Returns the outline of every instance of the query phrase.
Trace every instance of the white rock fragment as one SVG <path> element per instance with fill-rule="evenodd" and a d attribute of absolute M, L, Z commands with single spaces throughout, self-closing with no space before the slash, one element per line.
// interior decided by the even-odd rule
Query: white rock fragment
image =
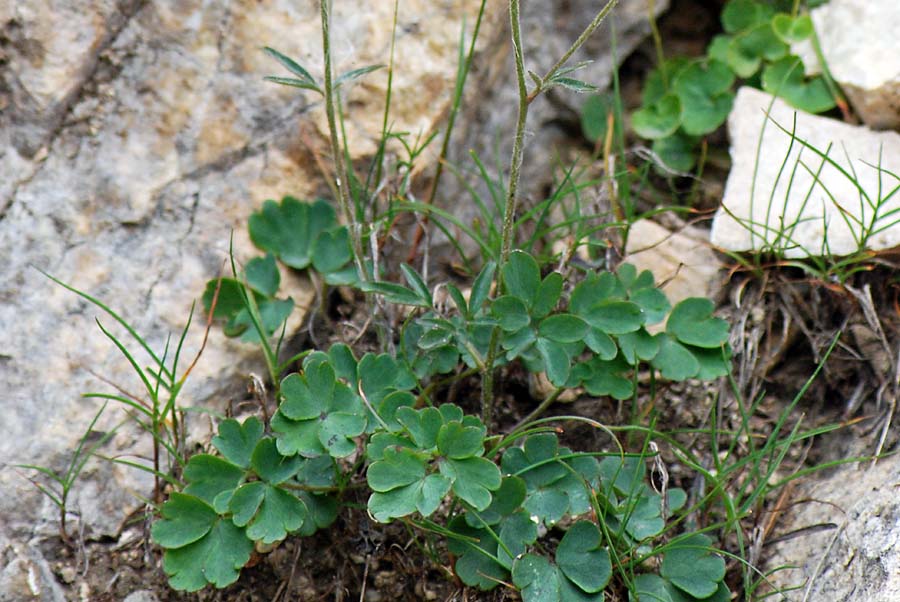
<path fill-rule="evenodd" d="M 852 254 L 861 248 L 883 250 L 900 246 L 900 176 L 900 135 L 892 132 L 879 132 L 798 111 L 767 94 L 753 88 L 741 88 L 728 121 L 731 146 L 732 167 L 726 184 L 723 202 L 714 219 L 711 235 L 713 245 L 729 251 L 767 250 L 786 257 L 841 256 Z"/>
<path fill-rule="evenodd" d="M 715 253 L 709 246 L 708 235 L 697 227 L 687 226 L 674 232 L 648 219 L 643 219 L 634 223 L 629 230 L 624 261 L 635 266 L 639 271 L 650 270 L 673 305 L 686 298 L 700 296 L 715 297 L 719 287 L 718 273 L 721 265 Z"/>
<path fill-rule="evenodd" d="M 897 25 L 900 21 L 900 3 L 896 0 L 832 0 L 810 12 L 823 54 L 830 72 L 846 93 L 855 110 L 868 126 L 878 129 L 895 129 L 900 127 L 900 38 L 897 34 Z M 808 74 L 821 72 L 819 61 L 811 43 L 807 41 L 792 49 L 803 58 Z"/>

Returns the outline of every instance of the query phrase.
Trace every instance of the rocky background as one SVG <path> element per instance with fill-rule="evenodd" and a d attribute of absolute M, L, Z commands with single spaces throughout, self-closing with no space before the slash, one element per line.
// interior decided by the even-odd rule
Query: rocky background
<path fill-rule="evenodd" d="M 105 380 L 134 391 L 141 386 L 117 350 L 94 325 L 95 316 L 110 328 L 112 319 L 40 274 L 41 269 L 109 303 L 158 349 L 183 326 L 206 281 L 222 272 L 232 230 L 238 258 L 251 254 L 245 220 L 266 198 L 328 194 L 314 155 L 326 156 L 324 112 L 315 96 L 261 82 L 263 75 L 282 73 L 260 48 L 271 45 L 322 75 L 317 3 L 282 0 L 37 0 L 0 0 L 0 331 L 0 600 L 63 600 L 63 593 L 36 543 L 56 536 L 56 508 L 32 487 L 14 463 L 36 463 L 60 470 L 100 404 L 80 396 L 85 391 L 112 390 Z M 798 497 L 822 497 L 826 514 L 791 517 L 794 525 L 840 524 L 814 539 L 795 538 L 777 546 L 773 562 L 797 564 L 791 583 L 811 579 L 814 600 L 891 601 L 900 596 L 899 463 L 887 458 L 865 479 L 865 467 L 846 469 Z M 866 125 L 888 130 L 900 124 L 900 38 L 884 29 L 898 18 L 896 1 L 834 0 L 813 14 L 828 64 Z M 474 24 L 478 0 L 401 0 L 391 116 L 395 130 L 428 133 L 443 126 L 452 92 L 461 23 Z M 506 137 L 516 117 L 505 3 L 490 1 L 451 160 L 466 165 L 470 148 L 492 158 L 498 131 L 503 161 L 509 155 Z M 87 539 L 115 538 L 152 485 L 143 473 L 93 461 L 73 492 L 71 524 Z M 673 235 L 655 223 L 639 223 L 628 243 L 637 264 L 659 270 L 658 278 L 696 273 L 697 281 L 672 281 L 670 295 L 713 293 L 717 263 L 704 228 Z M 252 347 L 224 339 L 216 329 L 181 399 L 185 405 L 221 410 L 244 395 L 250 374 L 264 371 Z M 358 3 L 335 0 L 333 35 L 337 71 L 389 61 L 393 1 L 379 0 L 359 11 Z M 525 66 L 544 73 L 600 7 L 592 0 L 524 3 Z M 525 157 L 524 197 L 537 197 L 550 178 L 555 150 L 570 134 L 582 97 L 554 92 L 532 104 L 527 133 L 534 140 Z M 648 0 L 625 0 L 577 59 L 594 60 L 580 77 L 601 86 L 608 85 L 611 71 L 648 34 Z M 723 202 L 735 216 L 747 205 L 746 191 L 763 103 L 753 91 L 741 91 L 730 122 L 735 166 Z M 354 159 L 372 154 L 380 130 L 387 75 L 382 69 L 348 90 L 348 129 Z M 824 140 L 852 140 L 860 161 L 875 161 L 878 148 L 890 149 L 884 165 L 900 173 L 897 135 L 810 118 L 809 128 Z M 126 426 L 103 449 L 107 455 L 147 453 L 145 435 Z M 755 243 L 720 216 L 713 243 L 736 250 L 751 249 Z M 439 202 L 470 220 L 474 210 L 448 176 Z M 310 284 L 296 278 L 283 284 L 301 308 L 312 302 Z M 185 348 L 188 359 L 199 349 L 204 321 L 196 318 Z M 110 407 L 97 428 L 113 428 L 122 416 Z M 194 437 L 204 437 L 210 425 L 202 416 L 191 423 Z M 900 238 L 890 231 L 875 241 L 883 248 L 895 247 Z M 615 23 L 617 55 L 610 54 L 611 24 Z M 769 140 L 768 153 L 778 157 L 777 141 Z M 653 3 L 661 13 L 668 2 Z"/>
<path fill-rule="evenodd" d="M 60 471 L 101 403 L 80 396 L 85 391 L 113 391 L 106 381 L 137 392 L 141 383 L 93 322 L 97 317 L 118 336 L 127 336 L 109 317 L 42 275 L 41 269 L 110 304 L 161 352 L 167 336 L 181 331 L 207 280 L 222 272 L 232 230 L 239 259 L 252 251 L 246 232 L 246 218 L 266 199 L 290 194 L 303 198 L 327 191 L 313 154 L 325 148 L 323 109 L 315 96 L 262 82 L 263 75 L 284 73 L 260 48 L 273 46 L 321 75 L 321 38 L 317 3 L 282 0 L 205 2 L 198 0 L 0 0 L 0 279 L 0 599 L 58 599 L 59 589 L 34 543 L 56 534 L 56 508 L 27 481 L 15 464 L 41 464 Z M 473 0 L 405 0 L 400 2 L 391 116 L 394 130 L 427 133 L 441 126 L 453 91 L 461 23 L 473 26 L 480 2 Z M 489 152 L 495 131 L 508 132 L 516 116 L 504 3 L 489 2 L 465 114 L 460 122 L 460 149 Z M 70 524 L 87 538 L 118 537 L 125 518 L 151 490 L 148 475 L 110 463 L 92 461 L 72 493 Z M 251 372 L 263 373 L 253 347 L 226 340 L 216 329 L 181 398 L 183 405 L 221 410 L 244 394 Z M 337 72 L 389 60 L 393 1 L 358 3 L 334 2 L 333 41 Z M 523 14 L 529 68 L 544 72 L 593 17 L 596 1 L 528 3 Z M 383 69 L 349 90 L 348 132 L 354 158 L 372 153 L 380 130 L 387 76 Z M 648 33 L 645 0 L 627 0 L 614 16 L 621 59 Z M 608 23 L 579 58 L 596 60 L 582 77 L 606 86 L 613 66 Z M 102 449 L 106 455 L 147 454 L 149 441 L 144 434 L 126 426 Z M 529 125 L 538 131 L 568 108 L 539 102 Z M 309 284 L 298 280 L 283 284 L 301 308 L 312 299 Z M 185 346 L 188 359 L 198 350 L 205 321 L 198 314 Z M 121 413 L 110 406 L 97 427 L 102 432 L 120 422 Z M 201 438 L 210 424 L 202 418 L 193 420 L 194 434 Z"/>

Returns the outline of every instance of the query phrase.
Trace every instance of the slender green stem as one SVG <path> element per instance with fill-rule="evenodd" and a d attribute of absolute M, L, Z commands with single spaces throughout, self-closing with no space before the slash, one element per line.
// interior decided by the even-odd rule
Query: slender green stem
<path fill-rule="evenodd" d="M 335 116 L 335 94 L 332 69 L 330 45 L 330 0 L 320 0 L 324 63 L 324 90 L 326 114 L 333 157 L 335 183 L 339 193 L 339 203 L 350 233 L 356 263 L 360 279 L 365 282 L 368 278 L 364 264 L 364 255 L 361 232 L 361 226 L 355 218 L 351 206 L 349 186 L 350 180 L 345 172 L 343 154 L 341 153 Z"/>
<path fill-rule="evenodd" d="M 542 79 L 545 82 L 554 77 L 557 73 L 565 64 L 584 44 L 601 24 L 605 18 L 618 2 L 618 0 L 609 0 L 605 6 L 601 9 L 592 21 Z M 528 97 L 529 104 L 543 91 L 543 87 L 537 87 Z M 518 5 L 516 9 L 518 14 Z"/>
<path fill-rule="evenodd" d="M 523 161 L 525 128 L 529 104 L 544 90 L 543 86 L 537 86 L 530 95 L 527 90 L 521 32 L 520 0 L 509 0 L 509 12 L 518 96 L 518 112 L 511 159 L 509 181 L 504 212 L 501 245 L 500 265 L 505 264 L 511 253 L 516 212 L 518 201 L 518 189 L 521 167 Z M 486 426 L 490 427 L 493 412 L 494 394 L 494 365 L 497 358 L 499 339 L 499 328 L 494 328 L 485 360 L 484 375 L 482 381 L 482 418 Z M 593 20 L 571 46 L 547 73 L 542 81 L 551 79 L 596 30 L 619 0 L 609 0 Z"/>
<path fill-rule="evenodd" d="M 541 416 L 543 412 L 553 404 L 565 390 L 565 387 L 557 387 L 554 391 L 543 400 L 534 410 L 521 420 L 512 428 L 510 432 L 514 432 Z"/>
<path fill-rule="evenodd" d="M 655 4 L 655 0 L 649 0 L 647 10 L 650 27 L 655 49 L 657 56 L 657 67 L 662 77 L 664 85 L 668 89 L 669 83 L 668 76 L 665 64 L 665 59 L 662 41 L 656 18 Z"/>

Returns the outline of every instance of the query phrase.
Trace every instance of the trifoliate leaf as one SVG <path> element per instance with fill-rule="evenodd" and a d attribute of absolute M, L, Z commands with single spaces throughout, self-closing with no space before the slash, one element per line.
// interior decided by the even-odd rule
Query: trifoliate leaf
<path fill-rule="evenodd" d="M 725 561 L 710 549 L 711 540 L 703 534 L 696 534 L 671 544 L 664 556 L 659 573 L 681 590 L 696 598 L 707 598 L 715 594 L 719 587 L 720 582 L 724 579 L 726 568 Z"/>
<path fill-rule="evenodd" d="M 670 314 L 666 326 L 666 330 L 681 342 L 690 345 L 706 348 L 717 348 L 726 343 L 729 335 L 729 328 L 727 322 L 712 315 L 715 308 L 713 302 L 705 298 L 688 298 L 677 304 Z"/>
<path fill-rule="evenodd" d="M 711 58 L 705 63 L 696 62 L 683 70 L 674 81 L 673 88 L 681 102 L 682 108 L 682 127 L 685 133 L 694 136 L 701 136 L 712 132 L 724 123 L 732 107 L 734 96 L 731 90 L 734 80 L 734 73 L 724 64 Z"/>
<path fill-rule="evenodd" d="M 259 481 L 246 484 L 237 489 L 230 501 L 229 508 L 233 515 L 233 523 L 240 528 L 248 525 L 246 534 L 251 540 L 271 543 L 284 539 L 288 533 L 300 529 L 308 513 L 306 506 L 303 501 L 285 489 Z"/>
<path fill-rule="evenodd" d="M 241 424 L 236 419 L 228 419 L 220 423 L 217 436 L 212 439 L 212 443 L 221 454 L 232 463 L 244 468 L 249 467 L 251 456 L 263 432 L 263 424 L 258 418 L 251 416 Z"/>
<path fill-rule="evenodd" d="M 556 561 L 563 574 L 583 591 L 590 593 L 596 593 L 602 591 L 610 580 L 612 573 L 612 566 L 608 551 L 602 547 L 602 536 L 596 525 L 586 521 L 579 521 L 572 525 L 561 540 L 556 552 Z"/>
<path fill-rule="evenodd" d="M 420 449 L 425 450 L 433 448 L 437 445 L 437 438 L 444 421 L 439 410 L 435 408 L 425 408 L 418 410 L 401 406 L 396 413 L 396 419 L 409 433 L 413 441 Z"/>
<path fill-rule="evenodd" d="M 754 75 L 759 69 L 763 60 L 773 61 L 785 56 L 789 49 L 788 45 L 777 36 L 770 23 L 762 23 L 735 35 L 730 42 L 726 51 L 726 59 L 729 66 L 739 77 L 748 78 Z"/>
<path fill-rule="evenodd" d="M 489 508 L 477 513 L 478 519 L 471 513 L 466 513 L 466 520 L 470 526 L 478 528 L 485 524 L 494 525 L 498 523 L 505 517 L 516 511 L 526 499 L 526 485 L 523 479 L 513 476 L 507 476 L 502 479 L 500 488 L 494 494 Z"/>
<path fill-rule="evenodd" d="M 387 492 L 397 488 L 417 482 L 425 477 L 425 464 L 422 458 L 412 450 L 401 448 L 386 448 L 383 452 L 383 458 L 371 464 L 367 472 L 367 480 L 370 488 L 377 492 Z"/>
<path fill-rule="evenodd" d="M 622 355 L 627 363 L 633 366 L 640 360 L 650 361 L 655 357 L 659 350 L 659 342 L 655 337 L 651 335 L 643 328 L 633 332 L 620 335 L 617 338 Z"/>
<path fill-rule="evenodd" d="M 570 297 L 569 306 L 569 311 L 582 317 L 597 303 L 608 300 L 619 301 L 624 300 L 626 292 L 617 278 L 609 272 L 598 274 L 592 273 L 576 286 Z"/>

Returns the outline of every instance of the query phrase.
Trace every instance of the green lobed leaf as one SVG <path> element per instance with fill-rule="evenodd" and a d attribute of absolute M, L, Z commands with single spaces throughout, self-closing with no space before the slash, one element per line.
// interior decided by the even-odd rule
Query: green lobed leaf
<path fill-rule="evenodd" d="M 538 264 L 532 256 L 523 251 L 516 250 L 511 253 L 508 261 L 501 269 L 504 287 L 508 294 L 518 297 L 528 308 L 532 306 L 541 284 L 540 271 Z"/>
<path fill-rule="evenodd" d="M 523 602 L 560 602 L 560 591 L 559 575 L 556 569 L 547 558 L 533 554 L 525 554 L 514 563 L 512 571 L 513 583 L 522 590 Z"/>
<path fill-rule="evenodd" d="M 209 584 L 222 589 L 238 580 L 241 568 L 249 561 L 254 544 L 247 538 L 243 529 L 236 526 L 229 520 L 217 518 L 202 538 L 182 547 L 166 550 L 163 562 L 163 569 L 169 577 L 169 585 L 177 590 L 195 592 Z"/>
<path fill-rule="evenodd" d="M 578 312 L 581 317 L 590 325 L 605 333 L 617 335 L 638 330 L 644 324 L 644 314 L 638 305 L 629 301 L 604 300 L 594 304 L 585 310 Z"/>
<path fill-rule="evenodd" d="M 452 421 L 442 426 L 438 434 L 437 441 L 438 451 L 447 458 L 460 459 L 481 455 L 484 451 L 484 431 L 474 426 L 463 426 L 460 422 Z"/>
<path fill-rule="evenodd" d="M 575 315 L 567 314 L 556 314 L 543 319 L 538 326 L 538 332 L 539 336 L 561 343 L 569 343 L 583 340 L 589 331 L 589 327 L 585 321 Z"/>
<path fill-rule="evenodd" d="M 234 419 L 228 419 L 219 424 L 217 436 L 212 439 L 213 446 L 230 462 L 244 468 L 249 467 L 251 455 L 262 435 L 264 428 L 262 422 L 254 416 L 246 418 L 243 424 Z"/>
<path fill-rule="evenodd" d="M 272 253 L 285 264 L 296 269 L 303 269 L 309 266 L 312 260 L 313 243 L 320 233 L 337 225 L 336 215 L 333 208 L 326 202 L 320 200 L 313 203 L 303 202 L 286 195 L 280 203 L 268 199 L 261 209 L 249 217 L 249 230 L 251 239 L 256 246 L 262 250 Z"/>
<path fill-rule="evenodd" d="M 454 493 L 477 510 L 485 510 L 490 504 L 492 499 L 491 492 L 498 489 L 501 484 L 501 474 L 499 469 L 493 462 L 481 457 L 471 457 L 459 460 L 447 459 L 440 462 L 440 470 L 442 474 L 452 481 L 452 488 Z"/>
<path fill-rule="evenodd" d="M 544 365 L 547 376 L 551 383 L 559 387 L 564 385 L 569 377 L 571 360 L 564 346 L 556 342 L 546 338 L 538 338 L 536 342 L 536 346 Z"/>
<path fill-rule="evenodd" d="M 772 18 L 771 25 L 777 36 L 787 44 L 793 44 L 798 43 L 810 38 L 813 32 L 813 24 L 809 15 L 798 15 L 794 17 L 785 13 L 779 13 Z"/>
<path fill-rule="evenodd" d="M 198 454 L 191 457 L 184 469 L 184 479 L 188 483 L 182 493 L 199 498 L 208 504 L 213 505 L 216 497 L 224 491 L 233 491 L 246 475 L 244 469 L 222 458 L 206 454 Z"/>
<path fill-rule="evenodd" d="M 763 60 L 773 61 L 785 56 L 789 49 L 788 45 L 777 36 L 770 23 L 762 23 L 739 33 L 735 35 L 729 43 L 725 54 L 728 65 L 739 77 L 748 78 L 754 75 L 759 69 Z"/>
<path fill-rule="evenodd" d="M 643 106 L 632 114 L 632 126 L 635 132 L 643 138 L 654 140 L 665 138 L 674 134 L 681 124 L 682 120 L 682 106 L 681 101 L 677 95 L 672 93 L 667 93 L 650 106 Z"/>
<path fill-rule="evenodd" d="M 251 466 L 256 474 L 265 482 L 275 485 L 280 484 L 295 475 L 304 462 L 303 458 L 296 456 L 285 456 L 279 453 L 276 446 L 276 441 L 269 436 L 260 440 L 254 449 L 251 460 Z"/>
<path fill-rule="evenodd" d="M 807 79 L 804 75 L 804 67 L 801 59 L 793 55 L 789 55 L 769 65 L 763 70 L 762 81 L 762 86 L 765 91 L 782 98 L 796 108 L 812 113 L 820 113 L 834 108 L 835 101 L 824 80 L 821 76 Z"/>
<path fill-rule="evenodd" d="M 563 278 L 561 274 L 557 272 L 551 272 L 542 280 L 535 297 L 533 306 L 531 310 L 532 317 L 539 319 L 548 315 L 557 305 L 561 296 L 563 285 Z"/>
<path fill-rule="evenodd" d="M 725 576 L 726 566 L 724 559 L 717 555 L 710 549 L 711 540 L 703 534 L 695 534 L 671 544 L 664 555 L 660 570 L 660 574 L 681 590 L 696 598 L 707 598 L 715 594 Z"/>
<path fill-rule="evenodd" d="M 518 297 L 511 295 L 504 295 L 494 300 L 491 304 L 491 313 L 497 321 L 501 329 L 507 332 L 516 332 L 528 326 L 531 321 L 528 310 L 524 302 Z"/>
<path fill-rule="evenodd" d="M 731 91 L 735 76 L 728 66 L 714 59 L 704 62 L 695 62 L 683 70 L 673 82 L 673 89 L 680 99 L 682 107 L 682 128 L 688 135 L 701 136 L 712 132 L 722 125 L 730 112 L 732 107 L 734 95 Z"/>
<path fill-rule="evenodd" d="M 590 593 L 596 593 L 604 590 L 612 575 L 612 566 L 608 551 L 602 547 L 602 535 L 595 524 L 587 521 L 578 521 L 570 527 L 560 542 L 556 552 L 556 561 L 563 574 L 583 591 Z"/>
<path fill-rule="evenodd" d="M 197 497 L 181 493 L 173 493 L 163 505 L 160 511 L 162 518 L 154 523 L 151 529 L 152 540 L 164 548 L 179 548 L 198 541 L 210 531 L 218 519 L 218 514 L 210 505 Z"/>
<path fill-rule="evenodd" d="M 679 131 L 671 136 L 653 141 L 652 150 L 662 164 L 661 168 L 671 176 L 673 171 L 682 173 L 689 172 L 695 167 L 697 159 L 695 150 L 697 145 L 697 139 Z M 648 324 L 655 323 L 648 318 Z"/>
<path fill-rule="evenodd" d="M 719 348 L 728 341 L 729 329 L 727 322 L 713 316 L 715 306 L 711 300 L 704 298 L 687 298 L 677 304 L 670 314 L 666 326 L 666 331 L 685 344 L 706 348 Z"/>
<path fill-rule="evenodd" d="M 447 527 L 458 537 L 449 537 L 447 543 L 449 551 L 458 557 L 454 567 L 457 575 L 465 584 L 485 590 L 491 590 L 503 581 L 508 579 L 508 571 L 496 561 L 496 556 L 499 548 L 495 538 L 485 529 L 480 529 L 470 525 L 467 521 L 468 513 L 464 515 L 458 515 L 451 520 Z"/>
<path fill-rule="evenodd" d="M 700 363 L 690 351 L 683 345 L 670 336 L 662 333 L 656 336 L 660 343 L 660 350 L 651 361 L 651 365 L 660 371 L 664 378 L 675 381 L 682 381 L 697 376 L 700 370 Z"/>
<path fill-rule="evenodd" d="M 498 546 L 498 559 L 505 568 L 511 569 L 516 557 L 525 553 L 527 546 L 534 543 L 538 537 L 538 524 L 530 518 L 527 512 L 519 511 L 507 517 L 502 521 L 498 533 L 500 539 L 506 549 L 502 546 Z"/>
<path fill-rule="evenodd" d="M 270 253 L 263 257 L 256 257 L 247 262 L 245 269 L 245 276 L 247 284 L 254 290 L 259 292 L 268 297 L 272 297 L 277 293 L 280 282 L 280 276 L 274 256 Z"/>
<path fill-rule="evenodd" d="M 346 227 L 335 227 L 318 235 L 315 239 L 313 248 L 312 263 L 313 268 L 324 275 L 340 271 L 352 260 L 352 251 L 350 245 L 349 232 Z"/>
<path fill-rule="evenodd" d="M 770 21 L 775 12 L 769 5 L 758 2 L 755 0 L 730 0 L 723 8 L 721 15 L 722 24 L 726 32 L 733 33 Z"/>
<path fill-rule="evenodd" d="M 367 470 L 367 481 L 371 489 L 377 492 L 387 492 L 397 488 L 412 484 L 424 478 L 426 471 L 424 460 L 411 449 L 389 447 L 384 449 L 382 459 L 372 463 Z"/>
<path fill-rule="evenodd" d="M 308 513 L 305 503 L 286 489 L 259 481 L 255 481 L 245 484 L 236 490 L 228 506 L 233 515 L 233 523 L 239 527 L 247 526 L 246 536 L 253 540 L 267 544 L 282 540 L 290 533 L 300 529 Z"/>

